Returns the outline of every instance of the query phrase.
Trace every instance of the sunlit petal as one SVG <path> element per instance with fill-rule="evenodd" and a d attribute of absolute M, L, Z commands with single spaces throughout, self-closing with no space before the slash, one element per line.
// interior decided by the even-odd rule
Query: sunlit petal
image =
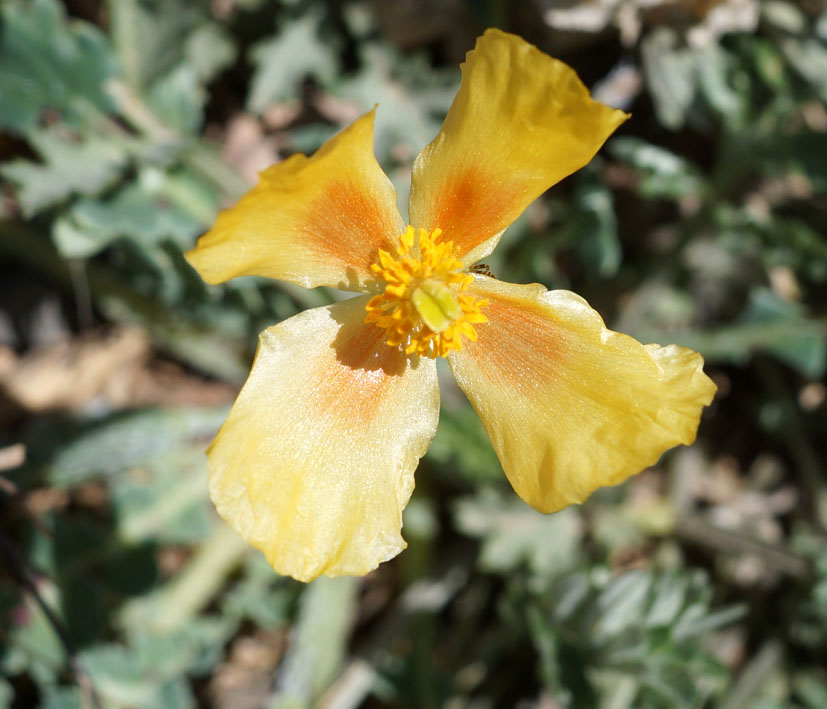
<path fill-rule="evenodd" d="M 468 291 L 489 300 L 485 312 L 490 322 L 477 326 L 478 339 L 448 357 L 457 379 L 480 416 L 507 475 L 518 494 L 534 508 L 547 513 L 583 500 L 599 486 L 614 485 L 658 460 L 665 449 L 694 441 L 702 408 L 712 400 L 716 387 L 703 372 L 701 355 L 677 346 L 643 345 L 628 336 L 607 330 L 598 314 L 580 297 L 568 291 L 547 291 L 539 285 L 511 285 L 481 276 Z"/>
<path fill-rule="evenodd" d="M 406 546 L 401 536 L 402 512 L 414 487 L 413 472 L 435 432 L 440 404 L 434 361 L 408 357 L 380 342 L 385 333 L 373 325 L 363 325 L 366 297 L 358 297 L 335 305 L 309 310 L 265 331 L 249 378 L 209 451 L 210 494 L 218 510 L 251 544 L 262 550 L 275 571 L 306 581 L 321 575 L 362 575 L 398 553 Z"/>
<path fill-rule="evenodd" d="M 517 218 L 530 203 L 551 186 L 587 163 L 627 115 L 592 100 L 588 91 L 571 68 L 517 37 L 497 30 L 488 30 L 477 42 L 462 68 L 462 84 L 438 136 L 420 154 L 414 163 L 409 219 L 414 226 L 428 229 L 439 228 L 460 248 L 467 265 L 491 253 L 502 231 Z"/>
<path fill-rule="evenodd" d="M 292 282 L 307 287 L 325 285 L 360 291 L 372 276 L 369 267 L 379 247 L 388 248 L 405 228 L 396 206 L 395 190 L 375 159 L 372 146 L 374 114 L 372 110 L 325 143 L 311 158 L 298 154 L 261 172 L 259 183 L 233 207 L 221 212 L 214 227 L 199 239 L 197 246 L 185 256 L 208 283 L 218 283 L 241 275 L 258 275 Z"/>

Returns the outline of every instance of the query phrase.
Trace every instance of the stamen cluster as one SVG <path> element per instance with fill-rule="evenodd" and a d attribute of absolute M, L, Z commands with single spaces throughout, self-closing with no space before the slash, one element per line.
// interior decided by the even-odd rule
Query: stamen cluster
<path fill-rule="evenodd" d="M 481 310 L 488 302 L 463 293 L 474 281 L 474 276 L 465 271 L 452 241 L 439 242 L 442 232 L 439 228 L 430 232 L 408 226 L 396 249 L 396 256 L 380 248 L 377 261 L 370 268 L 384 283 L 384 292 L 373 297 L 367 304 L 365 322 L 387 329 L 386 345 L 403 349 L 405 353 L 430 357 L 445 356 L 452 350 L 461 351 L 463 336 L 475 342 L 478 336 L 473 324 L 488 322 Z"/>

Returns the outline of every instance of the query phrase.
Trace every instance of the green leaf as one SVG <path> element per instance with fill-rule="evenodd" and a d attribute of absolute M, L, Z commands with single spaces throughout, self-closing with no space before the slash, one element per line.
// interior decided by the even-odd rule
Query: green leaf
<path fill-rule="evenodd" d="M 827 357 L 827 322 L 802 318 L 789 319 L 780 318 L 774 321 L 748 322 L 706 331 L 690 331 L 663 333 L 650 330 L 636 331 L 634 335 L 644 341 L 664 344 L 673 343 L 701 352 L 707 360 L 740 364 L 748 360 L 754 353 L 762 351 L 772 353 L 808 377 L 818 379 L 824 374 Z"/>
<path fill-rule="evenodd" d="M 93 648 L 84 652 L 82 657 L 93 685 L 100 694 L 107 699 L 120 705 L 133 706 L 154 706 L 153 700 L 157 691 L 157 678 L 154 671 L 150 676 L 130 649 L 115 645 L 108 645 Z"/>
<path fill-rule="evenodd" d="M 53 625 L 31 594 L 25 594 L 13 611 L 14 622 L 7 627 L 5 641 L 9 650 L 0 656 L 0 668 L 5 676 L 14 676 L 27 673 L 37 682 L 46 685 L 55 685 L 65 665 L 65 652 L 62 642 L 56 633 Z M 53 611 L 60 608 L 61 600 L 60 589 L 48 580 L 44 579 L 38 583 L 38 591 L 41 597 Z"/>
<path fill-rule="evenodd" d="M 827 101 L 827 49 L 822 42 L 815 38 L 807 38 L 802 40 L 790 38 L 785 38 L 780 44 L 783 54 L 796 71 L 814 88 L 819 98 L 823 101 Z"/>
<path fill-rule="evenodd" d="M 797 673 L 793 680 L 793 691 L 795 695 L 803 704 L 806 709 L 821 709 L 827 705 L 827 674 L 823 670 L 819 672 L 803 673 Z"/>
<path fill-rule="evenodd" d="M 732 56 L 716 45 L 709 45 L 696 50 L 693 55 L 693 62 L 698 84 L 698 90 L 708 104 L 721 118 L 732 132 L 742 129 L 748 123 L 747 108 L 748 95 L 741 87 L 737 88 L 731 84 L 729 75 Z"/>
<path fill-rule="evenodd" d="M 755 38 L 749 45 L 751 52 L 751 58 L 754 63 L 758 76 L 770 89 L 779 94 L 789 90 L 787 71 L 776 42 L 761 38 Z"/>
<path fill-rule="evenodd" d="M 186 679 L 178 677 L 168 680 L 159 686 L 154 706 L 158 709 L 186 709 L 190 708 L 194 709 L 199 705 L 189 683 Z"/>
<path fill-rule="evenodd" d="M 696 91 L 692 56 L 689 51 L 677 48 L 677 36 L 671 28 L 659 27 L 648 34 L 642 42 L 641 52 L 645 77 L 654 102 L 657 117 L 664 126 L 671 129 L 678 129 L 683 126 Z"/>
<path fill-rule="evenodd" d="M 40 705 L 41 709 L 86 709 L 81 702 L 80 690 L 76 687 L 46 687 L 45 694 Z"/>
<path fill-rule="evenodd" d="M 166 197 L 162 188 L 166 180 L 165 174 L 153 169 L 147 169 L 143 174 L 144 180 L 128 185 L 108 199 L 83 199 L 76 203 L 67 214 L 59 219 L 54 226 L 53 236 L 58 249 L 65 258 L 80 258 L 92 256 L 119 238 L 129 238 L 140 248 L 150 251 L 164 241 L 171 240 L 182 248 L 190 246 L 202 228 L 200 222 L 193 218 Z"/>
<path fill-rule="evenodd" d="M 32 0 L 28 2 L 13 0 L 0 6 L 0 127 L 22 134 L 39 122 L 44 111 L 58 111 L 64 120 L 74 125 L 83 125 L 90 108 L 109 112 L 114 104 L 105 92 L 105 82 L 113 74 L 113 63 L 106 40 L 94 26 L 82 21 L 67 22 L 62 5 L 54 0 Z"/>
<path fill-rule="evenodd" d="M 163 679 L 172 680 L 186 673 L 198 674 L 211 671 L 222 658 L 225 644 L 237 627 L 235 620 L 214 616 L 199 616 L 191 619 L 180 627 L 170 632 L 156 634 L 137 628 L 131 636 L 136 661 L 144 667 L 161 669 Z"/>
<path fill-rule="evenodd" d="M 550 666 L 545 668 L 545 675 L 575 692 L 584 705 L 602 707 L 699 706 L 724 688 L 728 673 L 705 648 L 712 631 L 743 616 L 743 608 L 710 609 L 713 590 L 705 574 L 692 572 L 659 573 L 642 569 L 614 576 L 602 568 L 565 576 L 557 581 L 546 596 L 547 611 L 530 617 L 534 639 Z M 618 686 L 623 686 L 624 703 L 616 704 Z M 588 687 L 580 688 L 586 677 Z M 554 648 L 553 654 L 543 649 Z"/>
<path fill-rule="evenodd" d="M 207 441 L 217 430 L 226 414 L 226 407 L 212 409 L 190 408 L 153 409 L 124 413 L 99 421 L 78 422 L 63 429 L 35 427 L 30 434 L 38 442 L 31 448 L 39 452 L 31 458 L 34 465 L 40 465 L 51 484 L 60 487 L 75 485 L 92 478 L 110 475 L 157 459 L 195 441 Z"/>
<path fill-rule="evenodd" d="M 457 472 L 471 480 L 502 480 L 503 476 L 501 466 L 483 428 L 479 418 L 469 404 L 455 409 L 447 407 L 441 414 L 439 428 L 426 455 L 430 459 L 438 462 L 447 468 L 454 468 Z"/>
<path fill-rule="evenodd" d="M 808 21 L 802 9 L 793 2 L 788 2 L 784 0 L 773 0 L 762 4 L 762 20 L 769 25 L 787 33 L 796 34 L 802 33 L 806 30 Z"/>
<path fill-rule="evenodd" d="M 184 135 L 197 133 L 201 125 L 206 93 L 201 83 L 201 79 L 195 67 L 185 64 L 181 64 L 154 82 L 147 93 L 147 104 L 166 127 Z"/>
<path fill-rule="evenodd" d="M 807 376 L 816 379 L 820 378 L 827 369 L 827 321 L 807 318 L 801 306 L 784 301 L 768 289 L 758 288 L 750 292 L 749 302 L 738 322 L 712 330 L 702 331 L 687 330 L 683 331 L 660 332 L 644 327 L 634 330 L 633 335 L 643 341 L 665 344 L 674 343 L 699 351 L 710 361 L 729 361 L 737 364 L 745 362 L 756 352 L 769 352 Z"/>
<path fill-rule="evenodd" d="M 376 155 L 382 163 L 395 159 L 394 152 L 410 155 L 404 161 L 406 169 L 413 158 L 435 135 L 457 89 L 458 73 L 454 67 L 443 76 L 435 76 L 433 70 L 426 64 L 421 56 L 405 57 L 385 43 L 368 42 L 360 46 L 359 56 L 361 68 L 357 73 L 339 82 L 331 88 L 337 97 L 354 104 L 363 112 L 378 104 L 374 139 Z M 421 77 L 429 77 L 425 82 Z"/>
<path fill-rule="evenodd" d="M 112 293 L 103 295 L 98 304 L 105 316 L 114 321 L 144 328 L 149 331 L 153 340 L 158 347 L 196 368 L 229 382 L 243 384 L 250 370 L 250 356 L 245 339 L 244 322 L 238 309 L 214 307 L 210 302 L 206 307 L 212 312 L 195 321 L 191 313 L 165 312 L 161 302 L 129 297 L 126 293 Z"/>
<path fill-rule="evenodd" d="M 806 317 L 804 310 L 801 306 L 783 300 L 770 290 L 761 288 L 753 290 L 750 295 L 750 300 L 741 318 L 744 328 L 765 326 L 775 336 L 766 338 L 763 347 L 807 376 L 817 379 L 823 375 L 827 366 L 827 322 L 811 320 Z M 785 333 L 773 332 L 777 325 L 789 331 Z"/>
<path fill-rule="evenodd" d="M 633 624 L 638 624 L 645 615 L 644 610 L 649 598 L 653 578 L 648 572 L 633 570 L 611 580 L 602 590 L 595 600 L 594 607 L 595 622 L 592 628 L 592 641 L 596 643 L 606 642 L 612 637 L 618 635 Z"/>
<path fill-rule="evenodd" d="M 24 215 L 30 217 L 73 194 L 94 195 L 110 185 L 119 175 L 129 157 L 122 143 L 88 134 L 74 137 L 56 129 L 46 130 L 33 129 L 27 132 L 27 138 L 43 160 L 41 164 L 25 160 L 19 160 L 0 166 L 0 173 L 18 186 L 17 196 Z"/>
<path fill-rule="evenodd" d="M 712 613 L 707 613 L 707 609 L 700 604 L 688 608 L 671 630 L 673 637 L 680 640 L 705 635 L 731 624 L 745 616 L 747 610 L 745 606 L 741 605 L 732 606 Z"/>
<path fill-rule="evenodd" d="M 686 585 L 680 577 L 668 575 L 655 579 L 653 587 L 653 599 L 645 617 L 646 625 L 650 627 L 667 626 L 673 623 L 683 609 L 687 590 Z"/>
<path fill-rule="evenodd" d="M 570 568 L 576 557 L 576 552 L 582 536 L 582 524 L 578 513 L 570 508 L 551 515 L 544 515 L 532 509 L 519 499 L 513 498 L 505 500 L 491 490 L 484 490 L 478 496 L 462 499 L 456 504 L 455 513 L 457 528 L 467 535 L 482 540 L 480 566 L 485 570 L 503 573 L 512 572 L 525 563 L 534 574 L 544 579 L 560 574 Z"/>
<path fill-rule="evenodd" d="M 113 480 L 113 503 L 118 519 L 118 534 L 123 540 L 133 543 L 150 539 L 179 544 L 192 543 L 206 536 L 210 529 L 212 520 L 207 500 L 207 493 L 204 475 L 204 458 L 203 443 L 194 446 L 172 451 L 168 454 L 159 456 L 141 469 L 119 476 Z M 168 475 L 172 468 L 176 471 L 176 475 Z"/>
<path fill-rule="evenodd" d="M 177 134 L 186 135 L 197 133 L 201 126 L 204 102 L 206 98 L 205 83 L 233 61 L 236 51 L 231 35 L 210 19 L 206 3 L 172 3 L 155 0 L 117 0 L 109 3 L 112 20 L 111 24 L 115 48 L 120 58 L 125 80 L 133 92 L 153 113 L 152 119 Z"/>
<path fill-rule="evenodd" d="M 275 628 L 285 625 L 289 617 L 289 610 L 295 594 L 292 588 L 285 587 L 285 579 L 275 575 L 263 555 L 254 554 L 247 557 L 243 577 L 225 594 L 222 609 L 222 615 L 239 621 L 250 621 L 258 628 Z"/>
<path fill-rule="evenodd" d="M 208 82 L 233 62 L 236 56 L 235 44 L 232 36 L 216 23 L 208 22 L 195 29 L 187 38 L 184 49 L 188 64 L 194 68 L 202 82 Z"/>
<path fill-rule="evenodd" d="M 110 0 L 107 4 L 111 17 L 111 31 L 114 48 L 118 56 L 126 82 L 138 93 L 144 93 L 158 80 L 172 72 L 188 58 L 191 37 L 204 25 L 207 17 L 207 4 L 203 2 L 169 2 L 165 0 Z M 219 55 L 226 55 L 226 49 L 222 46 L 217 50 Z M 198 72 L 205 79 L 205 74 Z"/>
<path fill-rule="evenodd" d="M 580 256 L 587 269 L 602 278 L 606 278 L 616 275 L 620 264 L 622 254 L 612 193 L 600 182 L 596 168 L 590 166 L 578 173 L 574 195 L 568 204 L 568 212 L 562 219 L 562 228 L 555 231 L 555 239 L 565 240 Z"/>
<path fill-rule="evenodd" d="M 10 683 L 4 678 L 0 676 L 0 709 L 10 709 L 14 698 L 14 691 Z"/>
<path fill-rule="evenodd" d="M 186 709 L 197 705 L 188 683 L 182 674 L 190 669 L 198 644 L 180 633 L 173 636 L 151 639 L 141 635 L 135 636 L 135 646 L 125 647 L 112 644 L 91 648 L 80 655 L 89 672 L 91 683 L 102 697 L 117 706 L 154 707 L 161 709 Z M 228 634 L 223 630 L 211 642 L 218 650 L 226 640 Z M 194 623 L 194 627 L 199 628 L 205 623 L 202 619 Z M 215 662 L 221 655 L 215 654 Z"/>
<path fill-rule="evenodd" d="M 664 148 L 637 138 L 626 137 L 613 139 L 609 144 L 609 150 L 614 157 L 634 167 L 639 171 L 640 179 L 637 187 L 642 196 L 650 198 L 654 197 L 675 199 L 690 196 L 702 196 L 705 188 L 703 179 L 698 169 L 687 161 Z"/>
<path fill-rule="evenodd" d="M 152 692 L 152 698 L 134 706 L 167 706 L 171 708 L 192 705 L 191 693 L 183 676 L 211 674 L 222 659 L 227 641 L 238 630 L 238 623 L 233 619 L 214 616 L 193 616 L 174 627 L 167 627 L 157 633 L 148 622 L 141 626 L 126 625 L 129 647 L 105 646 L 90 650 L 90 675 L 93 667 L 106 683 L 109 695 L 114 698 L 116 692 L 123 697 L 128 693 Z"/>
<path fill-rule="evenodd" d="M 322 39 L 319 32 L 322 18 L 321 12 L 312 11 L 297 19 L 287 21 L 276 35 L 253 46 L 250 53 L 252 61 L 256 68 L 251 81 L 251 87 L 247 102 L 250 111 L 261 113 L 269 104 L 299 98 L 300 81 L 310 76 L 323 84 L 333 81 L 338 65 L 335 48 L 328 39 Z"/>

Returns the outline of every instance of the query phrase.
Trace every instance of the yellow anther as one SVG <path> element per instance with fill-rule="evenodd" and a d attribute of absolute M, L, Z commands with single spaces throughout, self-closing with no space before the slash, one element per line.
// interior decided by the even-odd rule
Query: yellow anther
<path fill-rule="evenodd" d="M 365 322 L 387 329 L 385 344 L 403 349 L 406 353 L 429 357 L 446 356 L 451 350 L 460 351 L 463 337 L 476 342 L 477 334 L 473 325 L 487 322 L 485 315 L 479 310 L 488 303 L 463 292 L 473 283 L 474 277 L 466 272 L 451 241 L 439 242 L 442 233 L 439 228 L 429 232 L 409 226 L 400 237 L 395 257 L 387 251 L 379 250 L 377 261 L 371 265 L 371 271 L 377 275 L 384 292 L 372 298 L 367 304 Z"/>

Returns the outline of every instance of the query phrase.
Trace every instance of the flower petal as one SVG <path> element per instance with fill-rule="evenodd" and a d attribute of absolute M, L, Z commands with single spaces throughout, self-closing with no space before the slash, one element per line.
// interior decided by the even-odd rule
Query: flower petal
<path fill-rule="evenodd" d="M 397 208 L 395 190 L 375 159 L 372 146 L 374 114 L 372 110 L 329 140 L 311 158 L 298 154 L 263 171 L 258 184 L 233 207 L 220 213 L 214 227 L 199 239 L 196 248 L 186 254 L 187 259 L 208 283 L 218 283 L 241 275 L 258 275 L 292 282 L 308 288 L 325 285 L 351 290 L 364 290 L 365 282 L 373 278 L 369 268 L 378 248 L 390 248 L 405 227 Z"/>
<path fill-rule="evenodd" d="M 679 346 L 643 345 L 629 336 L 607 330 L 598 314 L 580 297 L 568 291 L 546 291 L 541 285 L 514 285 L 479 276 L 468 291 L 489 301 L 484 311 L 490 322 L 477 326 L 478 341 L 465 343 L 462 350 L 448 356 L 458 382 L 480 416 L 512 486 L 525 501 L 542 512 L 551 512 L 583 500 L 599 486 L 613 485 L 656 462 L 665 449 L 694 441 L 702 408 L 711 401 L 717 388 L 703 372 L 701 355 Z"/>
<path fill-rule="evenodd" d="M 218 510 L 247 541 L 261 550 L 276 571 L 306 582 L 320 575 L 362 575 L 401 551 L 406 545 L 401 536 L 402 512 L 414 488 L 413 472 L 437 429 L 439 394 L 434 361 L 410 358 L 383 343 L 384 330 L 362 323 L 367 296 L 340 303 L 306 311 L 264 331 L 250 376 L 209 451 L 210 494 Z"/>
<path fill-rule="evenodd" d="M 531 202 L 551 186 L 587 163 L 627 115 L 592 100 L 588 91 L 571 68 L 514 35 L 488 29 L 462 64 L 462 83 L 439 134 L 419 155 L 414 163 L 410 204 L 410 224 L 427 229 L 440 228 L 460 248 L 467 266 L 492 252 L 503 230 L 517 218 Z"/>

